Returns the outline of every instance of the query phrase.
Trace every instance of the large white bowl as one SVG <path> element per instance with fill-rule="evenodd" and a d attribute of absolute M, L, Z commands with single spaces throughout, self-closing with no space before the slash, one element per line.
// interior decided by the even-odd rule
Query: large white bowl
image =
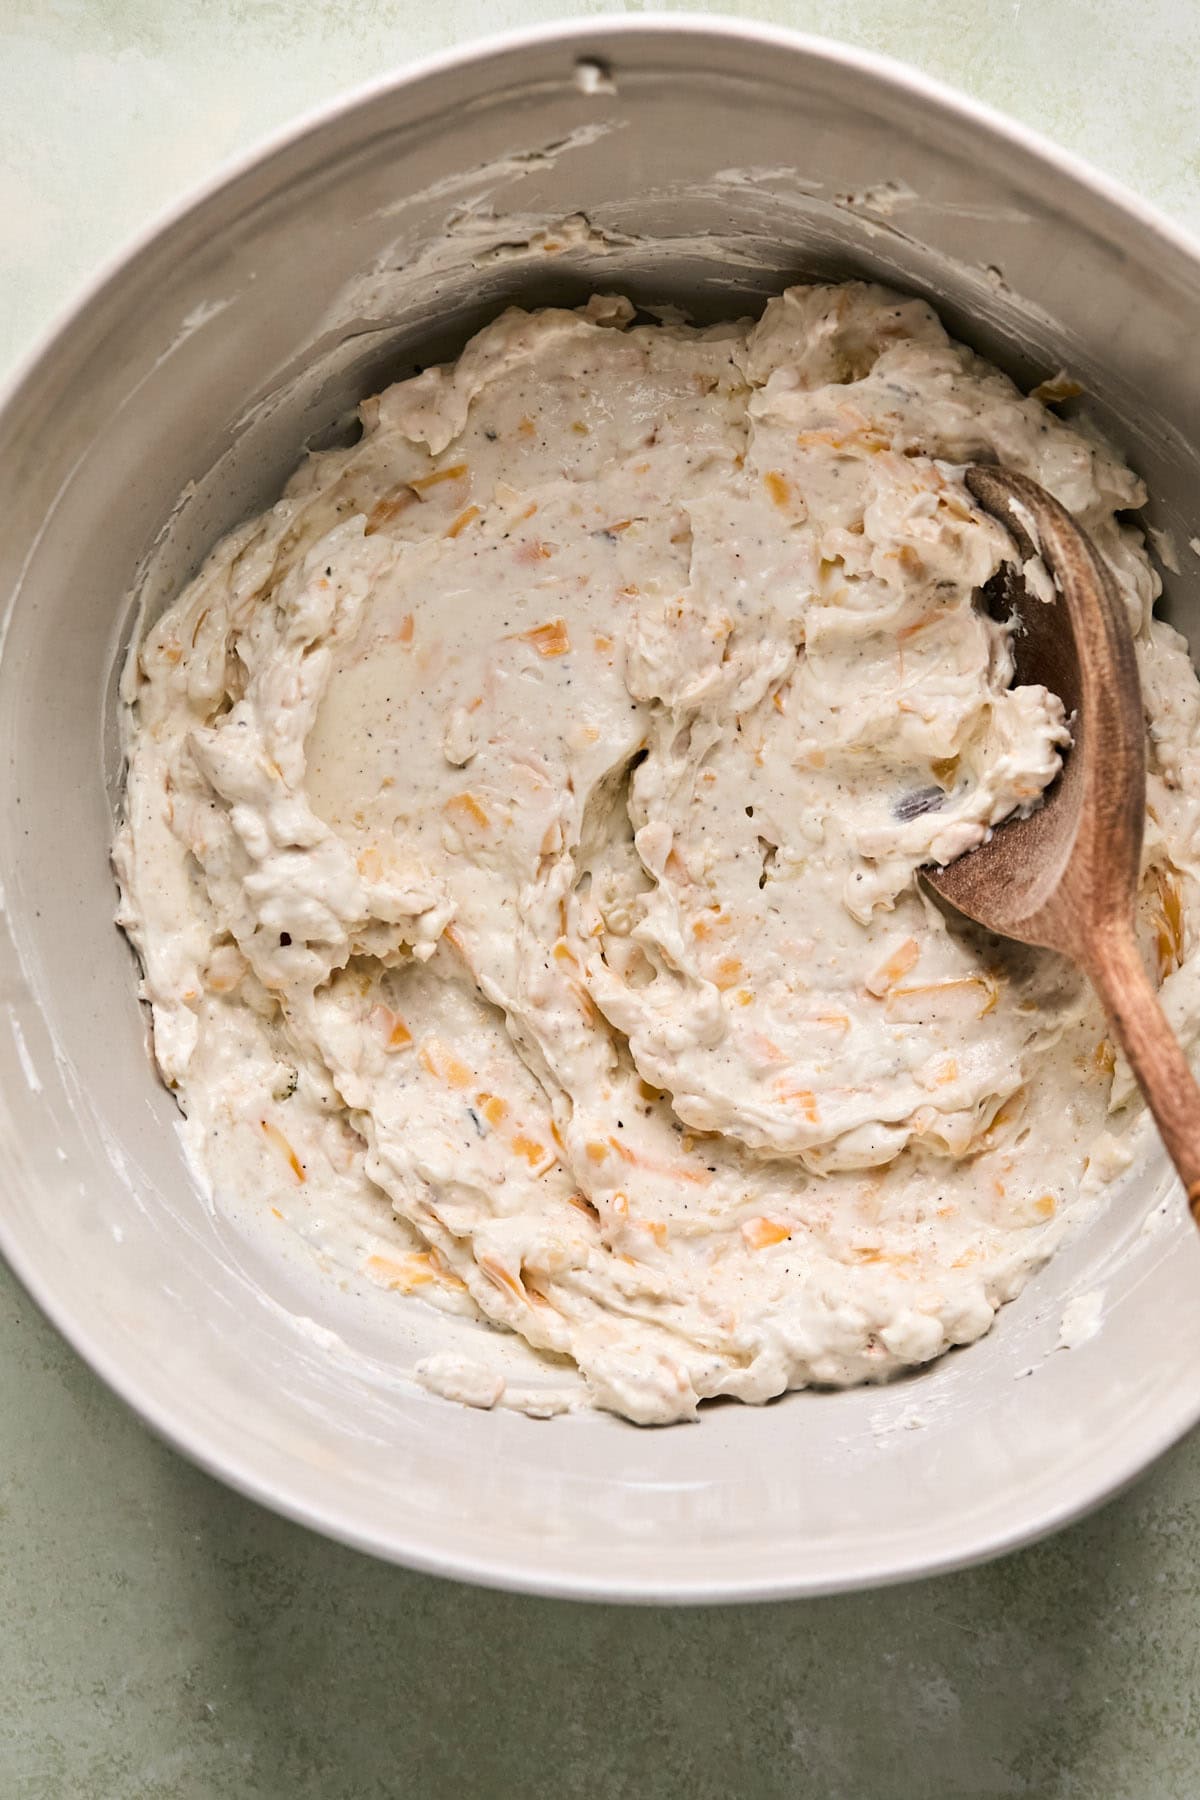
<path fill-rule="evenodd" d="M 1063 1524 L 1137 1474 L 1200 1416 L 1200 1248 L 1159 1167 L 1126 1182 L 978 1345 L 888 1389 L 797 1395 L 762 1410 L 717 1406 L 697 1426 L 647 1433 L 600 1415 L 545 1423 L 460 1409 L 425 1395 L 404 1373 L 448 1325 L 398 1301 L 392 1329 L 311 1286 L 300 1264 L 264 1258 L 198 1195 L 180 1155 L 173 1104 L 151 1075 L 129 951 L 115 929 L 107 855 L 119 779 L 113 681 L 136 578 L 156 602 L 174 590 L 220 533 L 273 498 L 304 444 L 336 430 L 363 391 L 454 347 L 508 297 L 573 300 L 598 285 L 716 315 L 745 311 L 795 275 L 870 273 L 931 296 L 957 331 L 1025 379 L 1065 365 L 1087 385 L 1092 411 L 1148 480 L 1183 561 L 1200 522 L 1200 360 L 1192 351 L 1200 294 L 1198 251 L 1141 204 L 1042 142 L 902 68 L 839 47 L 757 27 L 676 17 L 560 26 L 475 46 L 359 92 L 271 142 L 148 233 L 95 284 L 18 377 L 0 413 L 0 590 L 7 620 L 0 669 L 0 1185 L 0 1242 L 28 1289 L 93 1368 L 173 1444 L 236 1488 L 332 1536 L 427 1570 L 547 1593 L 625 1599 L 707 1600 L 814 1593 L 898 1579 L 985 1557 Z M 545 221 L 583 210 L 611 241 L 557 256 L 487 253 Z M 1103 1328 L 1077 1349 L 1054 1351 L 1066 1299 L 1103 1286 Z M 1187 626 L 1193 581 L 1174 580 L 1171 598 Z"/>

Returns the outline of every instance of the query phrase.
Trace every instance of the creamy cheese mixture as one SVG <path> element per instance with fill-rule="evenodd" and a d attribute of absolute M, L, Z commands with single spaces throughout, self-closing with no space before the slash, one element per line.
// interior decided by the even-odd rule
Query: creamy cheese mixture
<path fill-rule="evenodd" d="M 1009 630 L 979 597 L 1014 548 L 963 487 L 965 462 L 994 458 L 1043 482 L 1087 527 L 1114 571 L 1137 634 L 1151 766 L 1141 933 L 1177 1028 L 1196 1032 L 1200 690 L 1180 637 L 1150 614 L 1159 583 L 1122 512 L 1145 499 L 1139 480 L 1101 447 L 948 336 L 928 306 L 873 286 L 795 287 L 760 318 L 703 329 L 638 322 L 625 299 L 497 318 L 461 355 L 364 403 L 359 443 L 308 458 L 273 509 L 228 537 L 131 658 L 128 792 L 116 853 L 124 924 L 140 951 L 159 1067 L 185 1109 L 192 1152 L 214 1190 L 298 1223 L 378 1284 L 479 1315 L 582 1374 L 590 1401 L 646 1423 L 687 1418 L 710 1395 L 763 1401 L 795 1385 L 868 1381 L 975 1339 L 1053 1248 L 1073 1207 L 1126 1160 L 1132 1089 L 1089 990 L 1066 964 L 950 922 L 917 879 L 1040 799 L 1069 739 L 1061 705 L 1042 688 L 1013 688 Z M 505 1388 L 481 1361 L 434 1357 L 424 1373 L 435 1388 L 489 1406 Z"/>

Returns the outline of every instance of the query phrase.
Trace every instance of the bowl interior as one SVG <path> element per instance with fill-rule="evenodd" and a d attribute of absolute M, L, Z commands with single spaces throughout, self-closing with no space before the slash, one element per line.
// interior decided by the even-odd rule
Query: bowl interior
<path fill-rule="evenodd" d="M 302 1245 L 280 1255 L 198 1193 L 181 1156 L 174 1105 L 152 1076 L 130 952 L 115 928 L 108 850 L 121 775 L 115 681 L 139 589 L 144 616 L 173 596 L 220 534 L 273 499 L 304 448 L 344 438 L 362 394 L 445 354 L 508 301 L 573 303 L 599 288 L 708 319 L 746 312 L 796 277 L 868 275 L 929 296 L 952 329 L 1027 383 L 1065 366 L 1086 388 L 1081 407 L 1149 481 L 1172 611 L 1196 628 L 1195 553 L 1200 371 L 1187 352 L 1200 289 L 1198 260 L 1162 226 L 1013 132 L 870 59 L 757 29 L 654 23 L 536 32 L 382 86 L 288 137 L 158 229 L 91 293 L 23 375 L 0 417 L 0 591 L 8 601 L 0 671 L 0 987 L 0 1176 L 5 1250 L 37 1298 L 91 1363 L 175 1443 L 247 1492 L 351 1542 L 419 1566 L 545 1591 L 625 1597 L 706 1598 L 831 1590 L 951 1565 L 1020 1541 L 1081 1510 L 1132 1476 L 1200 1414 L 1200 1252 L 1160 1162 L 1134 1170 L 980 1343 L 886 1389 L 797 1394 L 760 1411 L 716 1405 L 697 1427 L 647 1433 L 598 1414 L 548 1423 L 448 1406 L 407 1379 L 415 1358 L 466 1328 L 408 1301 L 363 1307 L 317 1270 Z M 1055 1350 L 1067 1298 L 1103 1288 L 1102 1329 L 1071 1352 Z M 579 213 L 589 222 L 552 254 L 540 233 Z"/>

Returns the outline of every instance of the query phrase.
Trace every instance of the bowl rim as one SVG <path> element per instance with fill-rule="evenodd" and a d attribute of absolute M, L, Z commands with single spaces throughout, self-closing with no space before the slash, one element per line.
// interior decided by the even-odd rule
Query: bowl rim
<path fill-rule="evenodd" d="M 1200 1382 L 1191 1395 L 1180 1386 L 1175 1405 L 1159 1411 L 1157 1426 L 1118 1457 L 1087 1488 L 998 1530 L 948 1532 L 939 1550 L 878 1552 L 853 1570 L 818 1574 L 711 1578 L 698 1574 L 651 1577 L 582 1573 L 565 1557 L 561 1566 L 479 1552 L 441 1552 L 399 1529 L 386 1536 L 359 1527 L 332 1503 L 311 1502 L 258 1473 L 252 1456 L 229 1454 L 199 1422 L 183 1420 L 142 1391 L 136 1371 L 56 1298 L 52 1277 L 21 1249 L 0 1207 L 0 1254 L 43 1315 L 90 1368 L 156 1436 L 200 1469 L 250 1500 L 341 1544 L 418 1572 L 539 1597 L 614 1603 L 694 1605 L 813 1597 L 889 1585 L 968 1567 L 1028 1545 L 1081 1518 L 1126 1488 L 1200 1420 Z M 13 406 L 41 363 L 105 292 L 164 233 L 235 181 L 365 104 L 469 65 L 557 43 L 583 59 L 599 42 L 662 35 L 710 39 L 716 47 L 736 41 L 834 64 L 998 139 L 1047 164 L 1072 183 L 1130 217 L 1199 268 L 1200 239 L 1129 188 L 1015 119 L 898 59 L 823 36 L 733 17 L 659 10 L 631 16 L 604 13 L 486 34 L 350 87 L 221 160 L 213 172 L 151 215 L 100 263 L 18 357 L 0 386 L 0 417 Z M 0 615 L 0 654 L 3 644 L 16 590 Z"/>

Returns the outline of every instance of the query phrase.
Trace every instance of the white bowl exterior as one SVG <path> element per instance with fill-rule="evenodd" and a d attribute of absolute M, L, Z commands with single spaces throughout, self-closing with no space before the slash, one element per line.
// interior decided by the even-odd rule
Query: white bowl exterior
<path fill-rule="evenodd" d="M 312 1317 L 293 1270 L 263 1258 L 199 1197 L 182 1161 L 173 1104 L 151 1076 L 129 951 L 115 929 L 107 857 L 119 773 L 113 685 L 135 577 L 155 602 L 175 590 L 220 533 L 274 497 L 301 450 L 384 378 L 454 347 L 508 297 L 573 300 L 600 286 L 716 316 L 751 309 L 797 274 L 871 274 L 931 296 L 953 328 L 1023 377 L 1067 366 L 1088 388 L 1090 409 L 1152 485 L 1155 522 L 1181 549 L 1199 528 L 1200 369 L 1189 351 L 1200 299 L 1198 252 L 1146 209 L 1023 133 L 890 64 L 762 28 L 674 18 L 562 26 L 484 45 L 369 89 L 275 141 L 142 240 L 89 294 L 30 362 L 0 413 L 0 590 L 5 607 L 0 677 L 0 1244 L 35 1297 L 94 1368 L 176 1446 L 246 1493 L 337 1538 L 424 1569 L 536 1591 L 612 1599 L 707 1600 L 824 1592 L 931 1572 L 1012 1547 L 1070 1518 L 1130 1479 L 1200 1416 L 1200 1247 L 1179 1206 L 1146 1231 L 1166 1178 L 1126 1185 L 975 1347 L 889 1389 L 798 1395 L 764 1410 L 716 1407 L 698 1427 L 646 1433 L 597 1415 L 548 1423 L 448 1406 L 404 1376 L 438 1319 L 404 1309 L 395 1346 Z M 517 220 L 584 213 L 612 239 L 605 254 L 482 260 L 465 214 L 484 206 Z M 1097 1284 L 1106 1290 L 1102 1331 L 1070 1353 L 1052 1353 L 1065 1298 Z M 586 92 L 578 60 L 597 59 L 616 91 Z M 1184 630 L 1200 621 L 1178 579 L 1170 596 Z"/>

